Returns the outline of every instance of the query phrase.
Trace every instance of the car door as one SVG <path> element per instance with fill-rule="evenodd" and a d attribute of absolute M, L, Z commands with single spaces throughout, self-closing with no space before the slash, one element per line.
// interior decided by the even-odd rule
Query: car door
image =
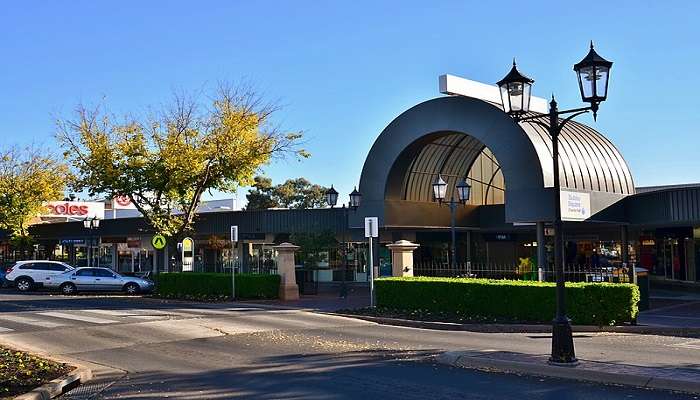
<path fill-rule="evenodd" d="M 121 289 L 121 280 L 117 278 L 115 274 L 111 270 L 100 268 L 95 270 L 95 290 L 117 290 Z"/>
<path fill-rule="evenodd" d="M 94 290 L 95 277 L 94 276 L 94 269 L 90 268 L 78 269 L 71 277 L 70 281 L 75 284 L 78 290 Z"/>

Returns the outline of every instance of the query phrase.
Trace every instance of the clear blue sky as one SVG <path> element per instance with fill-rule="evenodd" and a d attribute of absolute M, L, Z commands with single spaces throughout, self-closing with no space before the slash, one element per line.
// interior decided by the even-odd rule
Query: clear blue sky
<path fill-rule="evenodd" d="M 293 161 L 274 164 L 265 170 L 277 182 L 300 175 L 325 186 L 333 183 L 345 195 L 359 179 L 364 158 L 377 135 L 399 113 L 418 102 L 437 96 L 437 76 L 448 72 L 484 82 L 496 82 L 508 71 L 512 57 L 517 57 L 521 70 L 536 80 L 534 94 L 545 97 L 554 92 L 564 107 L 581 106 L 572 65 L 585 55 L 590 38 L 602 55 L 614 62 L 608 101 L 602 106 L 596 126 L 616 144 L 629 163 L 638 186 L 700 181 L 700 156 L 698 103 L 700 56 L 698 49 L 700 1 L 651 2 L 629 1 L 603 2 L 591 9 L 579 2 L 443 1 L 170 1 L 25 1 L 4 3 L 0 17 L 0 146 L 16 143 L 53 143 L 53 116 L 67 116 L 78 102 L 95 103 L 103 98 L 115 112 L 141 111 L 147 106 L 166 102 L 173 89 L 197 90 L 221 80 L 237 81 L 243 78 L 253 83 L 271 99 L 279 99 L 284 108 L 276 120 L 289 130 L 305 130 L 312 159 L 299 163 Z"/>

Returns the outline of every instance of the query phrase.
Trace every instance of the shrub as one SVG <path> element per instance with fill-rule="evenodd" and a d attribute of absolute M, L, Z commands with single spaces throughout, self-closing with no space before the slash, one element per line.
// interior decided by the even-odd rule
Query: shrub
<path fill-rule="evenodd" d="M 162 297 L 204 300 L 223 300 L 231 297 L 231 275 L 220 273 L 206 273 L 184 272 L 182 273 L 161 273 L 155 276 L 156 294 Z M 280 275 L 242 274 L 235 274 L 236 299 L 270 299 L 278 297 Z"/>
<path fill-rule="evenodd" d="M 555 283 L 543 282 L 453 278 L 405 277 L 403 278 L 381 278 L 376 281 L 377 306 L 406 311 L 420 310 L 434 313 L 449 314 L 473 320 L 498 320 L 540 323 L 549 323 L 555 317 Z M 590 283 L 566 283 L 567 313 L 573 324 L 586 325 L 610 325 L 633 321 L 638 313 L 639 290 L 637 286 L 628 284 Z"/>

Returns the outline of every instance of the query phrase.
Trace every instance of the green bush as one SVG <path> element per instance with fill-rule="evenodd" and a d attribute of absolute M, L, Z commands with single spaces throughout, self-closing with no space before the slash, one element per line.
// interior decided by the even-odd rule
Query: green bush
<path fill-rule="evenodd" d="M 185 272 L 181 273 L 160 273 L 155 276 L 156 294 L 161 297 L 174 298 L 208 300 L 225 299 L 231 297 L 231 275 L 220 273 L 206 273 Z M 242 274 L 235 274 L 236 299 L 270 299 L 278 297 L 280 281 L 280 275 Z"/>
<path fill-rule="evenodd" d="M 377 306 L 391 309 L 409 311 L 424 311 L 435 313 L 452 315 L 471 320 L 550 323 L 555 314 L 555 284 L 546 282 L 452 278 L 407 277 L 403 278 L 381 278 L 376 281 L 376 290 Z M 573 324 L 586 325 L 611 325 L 633 321 L 638 313 L 639 290 L 637 286 L 628 284 L 588 283 L 566 283 L 567 313 Z"/>

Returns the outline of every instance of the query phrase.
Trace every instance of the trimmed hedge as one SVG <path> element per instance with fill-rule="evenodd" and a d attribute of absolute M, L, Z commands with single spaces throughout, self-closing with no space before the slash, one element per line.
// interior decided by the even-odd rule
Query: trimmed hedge
<path fill-rule="evenodd" d="M 155 293 L 161 297 L 191 299 L 210 300 L 230 298 L 231 294 L 231 275 L 222 273 L 207 273 L 183 272 L 181 273 L 158 273 L 154 278 L 156 285 Z M 236 299 L 270 299 L 277 298 L 279 293 L 280 275 L 242 274 L 235 275 Z"/>
<path fill-rule="evenodd" d="M 457 278 L 406 277 L 402 278 L 382 278 L 375 281 L 377 306 L 396 310 L 415 311 L 419 310 L 442 314 L 449 314 L 466 319 L 487 321 L 502 320 L 517 322 L 550 323 L 555 315 L 555 283 L 543 282 Z M 612 325 L 632 321 L 637 318 L 640 294 L 637 286 L 630 284 L 586 283 L 566 283 L 567 313 L 573 324 L 584 325 Z"/>

